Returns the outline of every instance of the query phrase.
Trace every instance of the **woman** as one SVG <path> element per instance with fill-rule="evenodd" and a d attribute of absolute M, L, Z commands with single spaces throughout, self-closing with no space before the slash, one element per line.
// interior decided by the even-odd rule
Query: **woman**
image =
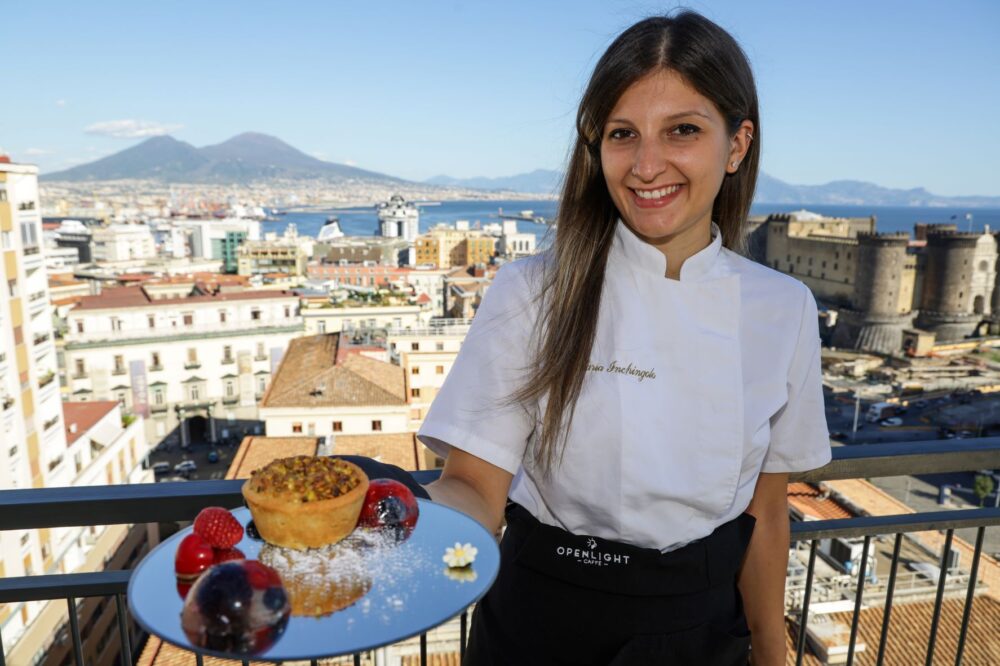
<path fill-rule="evenodd" d="M 441 478 L 425 487 L 432 499 L 468 513 L 494 532 L 507 517 L 499 577 L 474 612 L 467 655 L 467 664 L 746 664 L 752 644 L 753 664 L 785 664 L 784 585 L 789 539 L 786 487 L 789 472 L 820 467 L 831 459 L 822 398 L 816 301 L 802 283 L 744 258 L 746 222 L 758 169 L 761 134 L 754 80 L 745 56 L 729 34 L 696 13 L 642 20 L 618 37 L 598 63 L 578 109 L 578 135 L 563 188 L 554 247 L 548 252 L 501 269 L 479 310 L 459 356 L 420 431 L 421 441 L 447 459 Z"/>

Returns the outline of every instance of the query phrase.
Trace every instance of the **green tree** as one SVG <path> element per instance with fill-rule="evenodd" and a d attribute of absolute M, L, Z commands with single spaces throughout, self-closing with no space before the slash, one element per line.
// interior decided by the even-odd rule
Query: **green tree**
<path fill-rule="evenodd" d="M 975 495 L 979 498 L 981 508 L 984 504 L 985 498 L 993 492 L 995 485 L 994 479 L 991 476 L 983 474 L 979 474 L 975 476 L 973 490 Z"/>

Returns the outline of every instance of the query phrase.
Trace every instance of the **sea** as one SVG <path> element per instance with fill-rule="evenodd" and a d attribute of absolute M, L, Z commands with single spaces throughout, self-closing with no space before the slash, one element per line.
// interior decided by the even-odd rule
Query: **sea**
<path fill-rule="evenodd" d="M 751 214 L 787 213 L 804 209 L 826 216 L 837 217 L 859 217 L 876 216 L 876 229 L 881 232 L 907 232 L 912 234 L 915 223 L 954 223 L 960 231 L 1000 230 L 1000 209 L 929 207 L 904 207 L 810 204 L 761 204 L 752 205 Z M 554 219 L 557 203 L 553 200 L 470 200 L 466 201 L 447 201 L 429 205 L 420 205 L 420 233 L 440 223 L 452 225 L 458 221 L 469 221 L 471 228 L 501 221 L 500 213 L 517 214 L 526 211 L 549 220 Z M 374 236 L 377 228 L 377 215 L 373 206 L 302 212 L 288 212 L 277 221 L 263 221 L 261 231 L 283 233 L 289 224 L 295 223 L 299 235 L 316 236 L 328 217 L 334 215 L 340 219 L 341 228 L 347 236 Z M 549 226 L 518 219 L 518 231 L 535 234 L 539 247 L 545 247 L 551 239 L 546 237 L 550 230 Z"/>

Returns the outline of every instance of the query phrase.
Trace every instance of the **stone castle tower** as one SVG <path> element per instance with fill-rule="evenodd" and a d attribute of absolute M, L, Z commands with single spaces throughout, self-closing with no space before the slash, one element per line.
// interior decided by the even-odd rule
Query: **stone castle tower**
<path fill-rule="evenodd" d="M 974 334 L 986 317 L 986 293 L 976 293 L 976 276 L 981 281 L 991 273 L 995 273 L 996 241 L 992 236 L 979 233 L 967 233 L 949 230 L 931 229 L 927 234 L 926 259 L 919 314 L 915 323 L 917 327 L 934 333 L 937 342 L 953 342 Z M 992 255 L 988 260 L 981 246 L 987 248 L 992 243 Z M 995 301 L 995 277 L 991 276 L 990 291 Z"/>
<path fill-rule="evenodd" d="M 912 298 L 901 294 L 902 276 L 906 262 L 909 234 L 905 233 L 858 233 L 857 260 L 855 264 L 854 289 L 851 308 L 841 309 L 833 340 L 835 346 L 856 348 L 889 353 L 901 349 L 903 332 L 912 318 L 910 305 Z"/>

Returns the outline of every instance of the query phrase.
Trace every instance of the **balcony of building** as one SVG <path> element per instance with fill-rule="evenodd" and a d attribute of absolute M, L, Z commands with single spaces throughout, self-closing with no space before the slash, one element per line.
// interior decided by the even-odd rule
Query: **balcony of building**
<path fill-rule="evenodd" d="M 150 328 L 146 327 L 128 327 L 122 326 L 116 329 L 76 331 L 68 336 L 67 349 L 98 347 L 116 343 L 131 344 L 136 340 L 149 341 L 169 341 L 226 337 L 237 335 L 259 335 L 288 332 L 297 332 L 303 330 L 303 320 L 301 316 L 285 317 L 264 317 L 213 323 L 195 323 L 183 326 Z"/>
<path fill-rule="evenodd" d="M 1000 521 L 1000 506 L 964 508 L 931 507 L 916 511 L 884 494 L 855 499 L 844 516 L 793 521 L 785 603 L 789 664 L 881 664 L 994 663 L 1000 644 L 996 629 L 1000 620 L 1000 565 L 985 545 L 988 528 L 993 544 Z M 97 519 L 109 525 L 189 521 L 205 505 L 242 506 L 241 480 L 0 491 L 0 530 L 41 530 L 77 526 L 92 527 Z M 801 486 L 814 489 L 812 499 L 820 507 L 824 495 L 843 484 L 866 484 L 866 479 L 1000 469 L 1000 437 L 838 447 L 829 466 L 791 477 L 790 502 L 796 519 Z M 140 650 L 141 638 L 129 633 L 125 597 L 131 570 L 0 578 L 0 603 L 17 604 L 45 600 L 63 601 L 69 613 L 63 637 L 72 644 L 75 663 L 84 664 L 82 642 L 87 637 L 76 614 L 80 599 L 99 598 L 116 607 L 119 632 L 116 641 L 124 664 L 131 664 Z M 425 634 L 412 643 L 413 657 L 403 664 L 425 664 L 441 646 Z M 468 627 L 468 610 L 460 616 L 452 649 L 462 654 Z M 201 659 L 172 647 L 168 663 L 202 664 Z M 353 655 L 353 664 L 376 663 L 372 653 Z M 414 472 L 421 484 L 432 481 L 438 471 Z M 990 495 L 988 504 L 997 503 L 997 495 Z"/>

